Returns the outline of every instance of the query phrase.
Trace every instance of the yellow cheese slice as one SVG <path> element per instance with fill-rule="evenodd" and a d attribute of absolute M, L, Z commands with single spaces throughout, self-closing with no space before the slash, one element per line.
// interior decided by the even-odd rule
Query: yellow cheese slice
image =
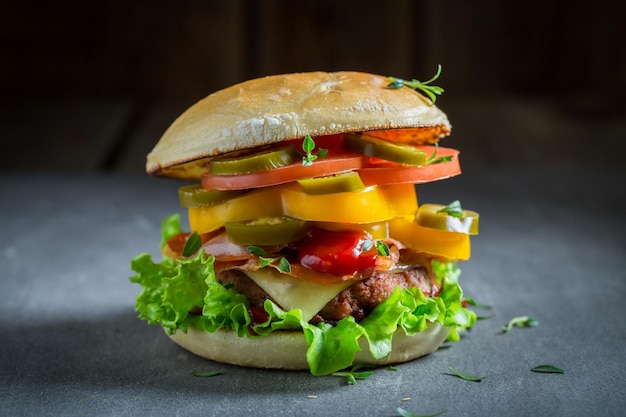
<path fill-rule="evenodd" d="M 308 321 L 312 318 L 331 300 L 342 291 L 352 285 L 356 281 L 350 280 L 334 284 L 320 284 L 296 278 L 286 274 L 283 274 L 273 268 L 263 268 L 256 271 L 243 271 L 251 279 L 264 290 L 285 310 L 298 309 L 302 310 L 303 321 Z"/>

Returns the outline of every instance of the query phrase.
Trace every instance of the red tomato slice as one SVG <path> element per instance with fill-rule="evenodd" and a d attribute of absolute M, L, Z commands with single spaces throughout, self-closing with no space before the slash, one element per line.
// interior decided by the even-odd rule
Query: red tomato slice
<path fill-rule="evenodd" d="M 421 166 L 408 166 L 379 160 L 371 161 L 370 165 L 358 170 L 359 175 L 366 186 L 373 185 L 399 184 L 408 183 L 417 184 L 440 180 L 454 176 L 459 175 L 461 171 L 458 157 L 459 151 L 454 149 L 431 146 L 419 146 L 429 157 L 436 150 L 436 158 L 452 156 L 451 160 L 446 162 L 442 162 Z"/>
<path fill-rule="evenodd" d="M 269 170 L 246 174 L 232 175 L 214 175 L 205 172 L 202 177 L 202 188 L 209 190 L 238 190 L 265 187 L 288 183 L 301 178 L 324 176 L 352 170 L 357 170 L 362 180 L 366 186 L 374 185 L 403 184 L 410 183 L 417 184 L 439 180 L 459 175 L 461 171 L 458 157 L 459 151 L 455 149 L 431 146 L 418 146 L 429 156 L 436 152 L 436 158 L 452 156 L 452 160 L 421 166 L 409 166 L 386 161 L 344 151 L 337 147 L 336 138 L 332 136 L 328 136 L 326 141 L 319 141 L 322 147 L 327 146 L 330 150 L 328 156 L 315 160 L 311 166 L 302 166 L 300 161 L 290 165 Z"/>
<path fill-rule="evenodd" d="M 363 167 L 365 163 L 365 158 L 361 155 L 349 153 L 344 153 L 333 155 L 330 154 L 326 157 L 315 160 L 313 164 L 309 166 L 303 166 L 300 161 L 290 165 L 265 171 L 235 175 L 212 175 L 208 173 L 203 174 L 202 179 L 202 188 L 210 190 L 233 190 L 255 188 L 277 185 L 287 183 L 301 178 L 305 178 L 330 175 L 351 170 L 356 170 Z"/>

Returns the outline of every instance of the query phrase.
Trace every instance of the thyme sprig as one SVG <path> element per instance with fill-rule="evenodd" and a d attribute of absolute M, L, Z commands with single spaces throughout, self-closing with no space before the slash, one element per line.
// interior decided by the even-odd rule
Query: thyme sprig
<path fill-rule="evenodd" d="M 302 166 L 308 166 L 312 165 L 314 161 L 318 158 L 323 158 L 328 155 L 328 150 L 323 148 L 318 148 L 317 155 L 312 152 L 315 150 L 316 145 L 314 141 L 310 135 L 306 135 L 303 141 L 302 147 L 305 153 L 305 154 L 302 158 Z"/>
<path fill-rule="evenodd" d="M 282 257 L 267 257 L 264 249 L 258 246 L 246 246 L 246 250 L 250 253 L 258 257 L 260 262 L 260 267 L 262 268 L 272 264 L 278 261 L 277 269 L 285 273 L 291 272 L 291 266 L 289 262 L 286 258 Z"/>
<path fill-rule="evenodd" d="M 388 77 L 389 81 L 388 88 L 397 89 L 406 86 L 420 92 L 424 93 L 431 101 L 434 105 L 437 95 L 441 95 L 444 91 L 442 87 L 433 85 L 429 85 L 438 79 L 441 74 L 442 66 L 439 64 L 435 75 L 430 79 L 423 82 L 416 79 L 409 80 L 410 81 L 394 77 Z"/>

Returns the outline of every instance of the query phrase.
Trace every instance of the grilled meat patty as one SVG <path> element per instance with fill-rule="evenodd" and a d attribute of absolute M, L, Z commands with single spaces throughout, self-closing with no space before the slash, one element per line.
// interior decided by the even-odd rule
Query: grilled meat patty
<path fill-rule="evenodd" d="M 311 323 L 327 322 L 333 324 L 348 316 L 354 316 L 357 321 L 361 320 L 378 305 L 392 294 L 396 287 L 404 288 L 417 287 L 426 295 L 435 295 L 439 288 L 426 267 L 416 266 L 397 271 L 373 271 L 370 277 L 358 282 L 344 290 L 322 308 L 318 314 L 311 319 Z M 230 284 L 249 299 L 251 307 L 261 307 L 266 299 L 273 299 L 242 271 L 232 269 L 220 272 L 218 278 L 221 282 Z"/>

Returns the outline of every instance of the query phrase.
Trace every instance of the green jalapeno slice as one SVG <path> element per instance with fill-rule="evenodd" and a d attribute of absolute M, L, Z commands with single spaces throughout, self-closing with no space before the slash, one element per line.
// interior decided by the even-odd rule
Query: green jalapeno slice
<path fill-rule="evenodd" d="M 179 188 L 178 193 L 181 207 L 192 208 L 204 207 L 223 202 L 246 192 L 245 190 L 230 190 L 226 191 L 220 190 L 205 190 L 198 184 L 194 184 L 192 185 L 186 185 Z"/>
<path fill-rule="evenodd" d="M 263 171 L 288 165 L 300 160 L 301 155 L 293 144 L 280 147 L 267 147 L 252 153 L 247 153 L 243 151 L 232 152 L 213 159 L 209 160 L 210 171 L 212 175 L 235 175 Z"/>
<path fill-rule="evenodd" d="M 229 240 L 234 243 L 242 245 L 257 245 L 261 246 L 272 245 L 281 245 L 296 241 L 304 237 L 309 229 L 309 222 L 286 216 L 277 216 L 275 217 L 265 217 L 257 219 L 251 219 L 240 221 L 226 222 L 225 227 Z"/>
<path fill-rule="evenodd" d="M 353 192 L 363 190 L 365 187 L 358 173 L 354 171 L 349 171 L 332 175 L 319 177 L 299 179 L 297 181 L 306 193 L 314 195 L 338 193 L 343 192 Z"/>
<path fill-rule="evenodd" d="M 443 211 L 448 206 L 437 204 L 424 204 L 419 206 L 416 218 L 416 223 L 422 226 L 438 230 L 475 235 L 479 233 L 479 213 L 463 209 L 460 216 L 454 216 Z"/>
<path fill-rule="evenodd" d="M 426 164 L 426 155 L 424 151 L 410 145 L 394 143 L 385 140 L 362 134 L 345 134 L 343 137 L 343 143 L 345 148 L 350 151 L 372 157 L 407 165 L 418 166 L 422 166 Z"/>

